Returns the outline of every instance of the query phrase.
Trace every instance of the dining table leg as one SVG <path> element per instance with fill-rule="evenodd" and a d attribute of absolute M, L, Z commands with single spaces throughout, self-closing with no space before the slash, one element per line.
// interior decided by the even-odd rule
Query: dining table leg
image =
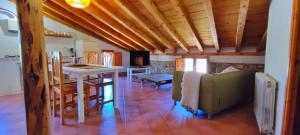
<path fill-rule="evenodd" d="M 77 78 L 77 92 L 78 96 L 77 94 L 78 98 L 77 96 L 78 104 L 78 108 L 77 106 L 78 110 L 77 110 L 78 112 L 78 121 L 79 123 L 83 123 L 85 119 L 84 116 L 84 88 L 83 77 L 82 75 L 78 75 Z"/>
<path fill-rule="evenodd" d="M 113 88 L 114 93 L 113 91 L 114 95 L 113 94 L 114 97 L 114 102 L 113 100 L 114 104 L 114 108 L 118 108 L 118 83 L 119 75 L 118 71 L 115 71 L 114 74 L 114 90 Z"/>

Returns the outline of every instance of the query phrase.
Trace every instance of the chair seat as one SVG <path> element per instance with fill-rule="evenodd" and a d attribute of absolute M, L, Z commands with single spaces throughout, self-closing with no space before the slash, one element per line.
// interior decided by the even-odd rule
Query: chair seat
<path fill-rule="evenodd" d="M 74 79 L 64 79 L 64 84 L 76 83 L 76 80 Z M 52 86 L 53 84 L 52 80 L 49 80 L 49 85 Z"/>
<path fill-rule="evenodd" d="M 98 77 L 94 76 L 90 76 L 88 77 L 84 77 L 84 81 L 93 80 L 100 79 Z"/>
<path fill-rule="evenodd" d="M 111 85 L 113 84 L 113 80 L 111 79 L 107 79 L 99 80 L 99 78 L 97 78 L 95 79 L 85 80 L 84 83 L 90 86 L 100 87 L 104 86 Z"/>
<path fill-rule="evenodd" d="M 72 79 L 65 79 L 64 81 L 64 85 L 65 84 L 75 83 L 76 85 L 76 80 Z"/>
<path fill-rule="evenodd" d="M 113 83 L 114 83 L 112 79 L 102 78 L 96 78 L 90 79 L 89 77 L 89 79 L 84 81 L 84 85 L 85 84 L 91 87 L 92 87 L 96 90 L 95 95 L 90 96 L 91 101 L 92 100 L 96 100 L 96 108 L 98 109 L 101 104 L 101 108 L 103 108 L 103 107 L 106 102 L 104 102 L 104 86 L 113 85 Z M 99 88 L 101 88 L 100 91 L 102 92 L 99 92 Z"/>
<path fill-rule="evenodd" d="M 66 94 L 72 94 L 77 93 L 77 84 L 76 82 L 74 83 L 64 83 L 63 87 L 65 95 Z M 59 85 L 56 85 L 52 88 L 54 88 L 54 91 L 60 94 L 61 94 L 60 88 Z M 84 84 L 84 89 L 85 91 L 90 88 L 88 86 Z"/>

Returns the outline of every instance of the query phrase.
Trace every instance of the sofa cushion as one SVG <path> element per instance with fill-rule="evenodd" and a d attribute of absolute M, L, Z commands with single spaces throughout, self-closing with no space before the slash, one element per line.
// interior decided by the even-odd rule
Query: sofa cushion
<path fill-rule="evenodd" d="M 221 73 L 225 73 L 239 71 L 239 69 L 238 69 L 233 66 L 230 66 L 228 67 L 221 72 Z"/>

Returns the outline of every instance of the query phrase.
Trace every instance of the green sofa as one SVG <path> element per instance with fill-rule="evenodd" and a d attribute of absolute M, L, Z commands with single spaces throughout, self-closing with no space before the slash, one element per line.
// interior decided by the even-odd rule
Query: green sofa
<path fill-rule="evenodd" d="M 199 108 L 208 114 L 208 118 L 211 119 L 214 114 L 218 113 L 243 101 L 247 100 L 254 95 L 254 82 L 255 72 L 248 70 L 242 70 L 244 71 L 239 71 L 226 73 L 222 73 L 208 74 L 203 75 L 199 83 L 200 83 Z M 181 84 L 184 71 L 174 71 L 173 82 L 172 98 L 175 102 L 176 105 L 176 101 L 180 101 L 181 97 Z"/>

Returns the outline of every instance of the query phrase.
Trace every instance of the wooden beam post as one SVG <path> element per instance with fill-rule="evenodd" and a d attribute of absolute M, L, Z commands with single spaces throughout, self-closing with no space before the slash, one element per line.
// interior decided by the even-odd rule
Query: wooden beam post
<path fill-rule="evenodd" d="M 42 0 L 17 0 L 16 3 L 18 15 L 20 31 L 21 41 L 21 59 L 23 74 L 23 83 L 25 102 L 26 113 L 27 131 L 27 135 L 50 135 L 50 114 L 49 91 L 47 82 L 47 68 L 45 52 L 45 47 L 44 30 L 42 8 Z"/>
<path fill-rule="evenodd" d="M 236 50 L 237 52 L 240 51 L 241 45 L 242 40 L 245 26 L 246 22 L 247 14 L 250 0 L 241 0 L 240 3 L 239 15 L 238 20 L 237 28 L 236 37 Z"/>

